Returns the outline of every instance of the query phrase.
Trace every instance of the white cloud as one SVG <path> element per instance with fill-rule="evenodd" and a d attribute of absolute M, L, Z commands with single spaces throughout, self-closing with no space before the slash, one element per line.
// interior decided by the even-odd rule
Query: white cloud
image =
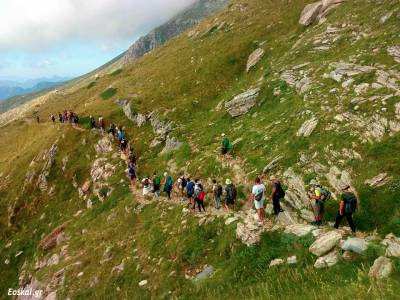
<path fill-rule="evenodd" d="M 167 20 L 184 7 L 194 2 L 194 0 L 0 0 L 0 50 L 20 50 L 24 51 L 39 50 L 69 40 L 83 40 L 91 42 L 100 42 L 105 45 L 123 40 L 132 40 L 155 26 Z"/>

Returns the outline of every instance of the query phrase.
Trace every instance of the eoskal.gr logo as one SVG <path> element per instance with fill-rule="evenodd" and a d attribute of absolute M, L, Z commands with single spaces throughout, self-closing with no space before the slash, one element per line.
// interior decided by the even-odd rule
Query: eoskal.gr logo
<path fill-rule="evenodd" d="M 43 290 L 34 290 L 30 288 L 21 289 L 23 288 L 15 289 L 9 288 L 8 291 L 8 296 L 30 296 L 36 298 L 38 298 L 42 296 L 43 294 Z"/>

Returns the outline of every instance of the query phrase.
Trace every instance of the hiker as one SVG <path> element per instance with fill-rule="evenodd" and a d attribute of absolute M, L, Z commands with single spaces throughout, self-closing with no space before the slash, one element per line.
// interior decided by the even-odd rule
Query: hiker
<path fill-rule="evenodd" d="M 283 199 L 285 196 L 285 192 L 282 187 L 280 182 L 278 181 L 276 177 L 272 175 L 271 177 L 270 175 L 270 179 L 272 186 L 272 192 L 271 196 L 273 204 L 274 215 L 278 215 L 281 212 L 283 212 L 283 210 L 280 205 L 280 199 Z"/>
<path fill-rule="evenodd" d="M 205 213 L 204 199 L 205 193 L 204 194 L 204 189 L 200 182 L 197 180 L 195 180 L 194 196 L 195 202 L 194 200 L 193 210 L 195 210 L 195 206 L 197 203 L 198 207 L 200 213 L 201 211 L 201 207 Z"/>
<path fill-rule="evenodd" d="M 72 118 L 73 126 L 76 127 L 77 127 L 79 120 L 78 116 L 75 112 L 75 114 L 73 114 Z"/>
<path fill-rule="evenodd" d="M 166 172 L 164 174 L 165 180 L 164 187 L 164 191 L 167 195 L 169 200 L 171 200 L 171 193 L 173 186 L 173 181 L 171 176 Z"/>
<path fill-rule="evenodd" d="M 351 229 L 354 235 L 356 231 L 356 229 L 352 216 L 355 211 L 356 211 L 357 207 L 357 198 L 355 194 L 350 190 L 350 186 L 348 184 L 342 183 L 341 184 L 340 188 L 342 192 L 340 199 L 340 203 L 338 212 L 335 223 L 334 228 L 338 228 L 344 216 L 346 218 Z"/>
<path fill-rule="evenodd" d="M 120 143 L 120 151 L 125 154 L 126 154 L 127 144 L 128 146 L 128 141 L 124 138 L 123 138 Z"/>
<path fill-rule="evenodd" d="M 225 184 L 226 184 L 225 189 L 226 196 L 225 201 L 225 209 L 228 211 L 235 208 L 234 207 L 234 206 L 237 194 L 237 191 L 235 186 L 230 179 L 226 179 Z"/>
<path fill-rule="evenodd" d="M 58 115 L 59 121 L 61 123 L 65 122 L 63 120 L 63 116 L 60 112 Z"/>
<path fill-rule="evenodd" d="M 52 113 L 51 118 L 51 119 L 54 125 L 56 119 L 54 115 Z"/>
<path fill-rule="evenodd" d="M 318 226 L 322 224 L 322 220 L 324 212 L 325 203 L 331 196 L 331 194 L 326 187 L 322 187 L 320 183 L 314 179 L 313 178 L 310 182 L 310 190 L 308 194 L 309 199 L 315 201 L 315 205 L 311 204 L 313 209 L 315 213 L 315 221 L 310 224 L 316 225 Z"/>
<path fill-rule="evenodd" d="M 119 125 L 117 133 L 117 137 L 119 145 L 120 145 L 122 140 L 124 136 L 122 130 L 122 129 Z"/>
<path fill-rule="evenodd" d="M 177 181 L 178 187 L 179 192 L 180 190 L 181 200 L 182 202 L 184 199 L 184 197 L 185 189 L 187 185 L 187 181 L 184 176 L 185 175 L 181 174 Z"/>
<path fill-rule="evenodd" d="M 233 147 L 228 138 L 229 137 L 226 137 L 225 133 L 221 133 L 223 134 L 221 135 L 223 139 L 222 144 L 221 153 L 224 158 L 225 158 L 227 154 L 231 151 Z"/>
<path fill-rule="evenodd" d="M 213 189 L 212 187 L 213 192 L 214 202 L 214 206 L 216 209 L 220 209 L 221 207 L 221 197 L 223 193 L 223 189 L 221 185 L 217 183 L 217 182 L 215 179 L 211 182 L 213 182 Z"/>
<path fill-rule="evenodd" d="M 160 175 L 159 177 L 155 171 L 153 174 L 153 191 L 154 195 L 158 198 L 160 195 L 160 190 L 161 180 Z"/>
<path fill-rule="evenodd" d="M 134 149 L 130 150 L 128 159 L 129 161 L 129 163 L 131 163 L 135 165 L 137 168 L 137 160 L 136 156 L 133 151 L 133 150 Z"/>
<path fill-rule="evenodd" d="M 115 139 L 116 129 L 115 125 L 113 122 L 110 126 L 109 130 L 108 131 L 109 134 L 113 134 L 112 135 Z"/>
<path fill-rule="evenodd" d="M 149 181 L 148 177 L 144 177 L 142 180 L 143 190 L 143 196 L 146 198 L 151 198 L 152 196 L 152 188 L 150 184 L 150 179 Z"/>
<path fill-rule="evenodd" d="M 130 162 L 128 170 L 128 174 L 131 184 L 131 185 L 133 189 L 136 181 L 136 172 L 135 165 L 131 163 Z"/>
<path fill-rule="evenodd" d="M 261 183 L 261 180 L 258 176 L 255 180 L 255 184 L 252 189 L 251 198 L 251 206 L 252 208 L 254 202 L 255 210 L 256 208 L 257 212 L 259 221 L 260 222 L 258 223 L 262 225 L 264 217 L 264 205 L 266 189 L 265 185 Z"/>
<path fill-rule="evenodd" d="M 105 132 L 105 121 L 103 117 L 101 116 L 99 116 L 99 125 L 102 132 Z"/>
<path fill-rule="evenodd" d="M 97 128 L 96 127 L 96 123 L 94 118 L 91 114 L 90 119 L 90 123 L 91 129 Z"/>
<path fill-rule="evenodd" d="M 188 182 L 186 186 L 186 190 L 187 194 L 188 203 L 187 207 L 189 207 L 194 204 L 193 201 L 194 190 L 195 184 L 189 177 L 187 180 Z"/>
<path fill-rule="evenodd" d="M 39 116 L 36 116 L 37 123 L 40 123 L 40 119 Z"/>

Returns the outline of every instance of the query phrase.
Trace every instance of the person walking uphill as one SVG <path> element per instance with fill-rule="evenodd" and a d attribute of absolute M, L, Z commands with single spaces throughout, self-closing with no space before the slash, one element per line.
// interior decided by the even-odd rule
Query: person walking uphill
<path fill-rule="evenodd" d="M 251 206 L 253 206 L 253 202 L 257 212 L 259 220 L 259 224 L 262 225 L 264 217 L 264 205 L 266 188 L 264 184 L 261 183 L 261 180 L 258 176 L 255 180 L 255 184 L 252 189 L 251 198 Z"/>
<path fill-rule="evenodd" d="M 312 207 L 315 213 L 315 221 L 311 223 L 314 225 L 321 225 L 324 212 L 325 202 L 331 197 L 331 193 L 329 192 L 327 188 L 323 188 L 314 178 L 310 182 L 310 190 L 308 194 L 309 199 L 315 201 L 314 205 L 312 205 Z"/>
<path fill-rule="evenodd" d="M 340 188 L 342 192 L 341 196 L 340 200 L 341 199 L 338 212 L 335 223 L 334 228 L 338 229 L 343 217 L 347 217 L 346 218 L 351 229 L 354 235 L 355 231 L 356 233 L 356 228 L 353 219 L 352 214 L 356 211 L 357 207 L 357 198 L 355 194 L 350 190 L 350 186 L 348 184 L 342 183 Z"/>
<path fill-rule="evenodd" d="M 187 197 L 188 203 L 187 207 L 191 207 L 189 206 L 194 205 L 193 200 L 193 199 L 195 184 L 189 177 L 187 180 L 188 182 L 186 186 Z"/>
<path fill-rule="evenodd" d="M 234 206 L 237 195 L 237 191 L 235 186 L 230 179 L 227 179 L 225 183 L 226 184 L 225 191 L 226 195 L 225 202 L 225 209 L 228 211 L 235 208 L 234 207 Z"/>
<path fill-rule="evenodd" d="M 221 185 L 217 183 L 217 182 L 214 178 L 213 183 L 213 189 L 214 205 L 216 209 L 220 209 L 221 207 L 221 197 L 223 193 L 223 189 Z"/>
<path fill-rule="evenodd" d="M 171 176 L 166 172 L 164 174 L 165 179 L 164 190 L 164 191 L 167 195 L 169 200 L 171 199 L 171 193 L 173 186 L 173 181 Z"/>
<path fill-rule="evenodd" d="M 223 139 L 222 142 L 221 153 L 223 156 L 224 157 L 231 151 L 233 147 L 231 143 L 224 133 L 221 134 L 223 135 L 221 135 Z"/>
<path fill-rule="evenodd" d="M 90 123 L 91 129 L 97 128 L 96 127 L 96 122 L 93 116 L 90 116 Z"/>
<path fill-rule="evenodd" d="M 160 175 L 159 177 L 155 171 L 153 174 L 153 191 L 154 195 L 158 198 L 160 195 L 160 190 L 161 180 Z"/>
<path fill-rule="evenodd" d="M 205 193 L 204 194 L 204 189 L 200 182 L 197 181 L 199 180 L 195 180 L 196 185 L 195 186 L 195 193 L 194 191 L 195 202 L 193 208 L 194 211 L 196 203 L 198 206 L 199 212 L 201 212 L 201 207 L 205 213 L 204 199 Z"/>
<path fill-rule="evenodd" d="M 276 177 L 272 175 L 271 177 L 270 175 L 270 179 L 272 186 L 272 194 L 271 196 L 273 204 L 274 215 L 278 215 L 281 212 L 283 212 L 283 210 L 280 205 L 280 199 L 282 199 L 285 197 L 285 193 L 282 187 L 280 182 L 278 181 Z"/>

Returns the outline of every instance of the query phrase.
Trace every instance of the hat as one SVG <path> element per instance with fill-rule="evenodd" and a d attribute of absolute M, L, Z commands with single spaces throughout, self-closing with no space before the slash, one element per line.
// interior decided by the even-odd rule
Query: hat
<path fill-rule="evenodd" d="M 167 172 L 164 172 L 164 177 L 165 177 L 169 174 Z"/>
<path fill-rule="evenodd" d="M 340 182 L 339 187 L 341 190 L 345 190 L 349 188 L 350 188 L 349 184 L 344 182 Z"/>
<path fill-rule="evenodd" d="M 270 178 L 270 180 L 276 180 L 277 178 L 273 175 L 271 175 Z"/>
<path fill-rule="evenodd" d="M 221 136 L 224 137 L 225 135 L 225 133 L 222 133 Z"/>
<path fill-rule="evenodd" d="M 226 178 L 225 184 L 227 184 L 228 185 L 232 183 L 232 181 L 228 178 L 227 180 Z"/>
<path fill-rule="evenodd" d="M 312 179 L 309 184 L 312 185 L 318 185 L 318 182 L 314 179 Z"/>

